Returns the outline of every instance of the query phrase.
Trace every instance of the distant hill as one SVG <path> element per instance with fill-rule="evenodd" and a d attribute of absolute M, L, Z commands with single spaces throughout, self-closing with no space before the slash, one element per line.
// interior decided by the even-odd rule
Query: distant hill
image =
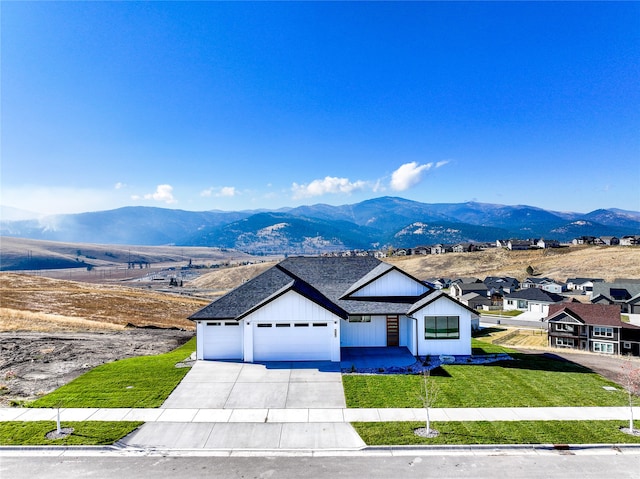
<path fill-rule="evenodd" d="M 44 217 L 38 220 L 0 220 L 0 235 L 57 241 L 112 244 L 202 246 L 229 248 L 255 254 L 314 254 L 337 250 L 394 247 L 412 247 L 433 243 L 482 242 L 513 238 L 541 238 L 569 241 L 578 236 L 620 236 L 640 233 L 640 213 L 615 209 L 600 209 L 586 214 L 550 211 L 526 205 L 512 206 L 472 202 L 458 203 L 427 204 L 396 197 L 381 197 L 354 204 L 335 206 L 320 204 L 269 211 L 260 210 L 231 212 L 211 211 L 200 212 L 146 207 L 129 207 L 106 211 Z"/>

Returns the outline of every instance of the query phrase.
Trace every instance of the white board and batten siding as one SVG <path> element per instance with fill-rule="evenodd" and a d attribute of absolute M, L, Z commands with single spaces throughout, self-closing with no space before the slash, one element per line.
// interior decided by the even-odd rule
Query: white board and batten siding
<path fill-rule="evenodd" d="M 428 291 L 428 287 L 419 282 L 396 270 L 391 270 L 374 281 L 355 292 L 350 296 L 357 297 L 373 297 L 396 296 L 419 296 Z"/>
<path fill-rule="evenodd" d="M 417 355 L 421 356 L 430 355 L 471 355 L 471 312 L 465 308 L 454 302 L 443 297 L 438 299 L 411 314 L 417 321 Z M 425 324 L 424 320 L 425 316 L 459 316 L 459 339 L 425 339 Z"/>
<path fill-rule="evenodd" d="M 340 341 L 342 347 L 387 347 L 387 341 L 386 316 L 371 316 L 371 322 L 350 322 L 347 320 L 342 320 L 341 327 L 341 336 Z"/>
<path fill-rule="evenodd" d="M 324 308 L 293 291 L 289 291 L 280 297 L 262 307 L 244 318 L 244 358 L 245 362 L 268 361 L 319 360 L 340 361 L 340 318 Z"/>

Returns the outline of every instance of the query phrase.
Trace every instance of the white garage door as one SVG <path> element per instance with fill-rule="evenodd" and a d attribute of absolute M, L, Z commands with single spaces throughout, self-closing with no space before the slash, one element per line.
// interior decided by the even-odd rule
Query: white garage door
<path fill-rule="evenodd" d="M 331 340 L 333 332 L 333 324 L 329 322 L 275 322 L 273 323 L 254 323 L 254 361 L 264 361 L 331 360 Z"/>
<path fill-rule="evenodd" d="M 235 321 L 226 321 L 213 322 L 209 321 L 204 324 L 203 355 L 203 359 L 243 359 L 243 348 L 242 327 L 240 323 Z"/>

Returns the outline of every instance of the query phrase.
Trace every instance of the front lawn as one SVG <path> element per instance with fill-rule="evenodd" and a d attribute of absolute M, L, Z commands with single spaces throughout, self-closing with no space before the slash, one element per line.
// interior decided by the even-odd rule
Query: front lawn
<path fill-rule="evenodd" d="M 175 368 L 176 363 L 186 360 L 195 349 L 195 337 L 182 346 L 170 352 L 157 355 L 129 358 L 101 365 L 45 396 L 31 403 L 29 407 L 100 408 L 150 408 L 159 407 L 189 371 L 189 368 Z"/>
<path fill-rule="evenodd" d="M 62 428 L 74 428 L 73 432 L 65 438 L 52 440 L 46 438 L 47 433 L 56 430 L 56 421 L 42 421 L 26 422 L 9 421 L 0 423 L 0 446 L 19 445 L 109 445 L 125 436 L 140 426 L 143 422 L 105 422 L 101 421 L 67 422 L 62 423 Z"/>
<path fill-rule="evenodd" d="M 640 444 L 640 436 L 634 436 L 621 432 L 619 428 L 629 426 L 625 421 L 539 421 L 461 422 L 454 421 L 450 422 L 433 422 L 431 427 L 440 432 L 436 438 L 423 438 L 414 434 L 414 429 L 426 426 L 424 422 L 360 423 L 352 424 L 367 445 L 460 445 L 483 444 L 612 444 L 633 443 Z"/>
<path fill-rule="evenodd" d="M 540 354 L 521 354 L 496 345 L 473 340 L 474 354 L 507 352 L 515 359 L 482 365 L 446 365 L 432 371 L 439 394 L 433 407 L 546 407 L 569 406 L 624 406 L 628 404 L 620 387 L 585 368 L 574 363 L 548 358 Z M 418 375 L 357 375 L 345 374 L 343 380 L 347 406 L 353 408 L 410 408 L 423 407 L 419 397 L 422 377 Z M 617 391 L 607 391 L 602 386 L 615 386 Z"/>

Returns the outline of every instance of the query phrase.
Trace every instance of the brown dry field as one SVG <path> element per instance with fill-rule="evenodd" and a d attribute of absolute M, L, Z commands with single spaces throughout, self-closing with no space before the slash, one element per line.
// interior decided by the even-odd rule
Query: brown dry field
<path fill-rule="evenodd" d="M 532 266 L 537 275 L 549 277 L 563 282 L 572 277 L 594 277 L 612 281 L 617 278 L 640 278 L 640 247 L 611 246 L 588 246 L 541 250 L 511 251 L 497 248 L 479 252 L 467 253 L 450 253 L 439 255 L 387 258 L 386 261 L 397 266 L 420 279 L 435 277 L 445 277 L 452 278 L 473 276 L 483 279 L 487 276 L 511 276 L 521 281 L 529 276 L 526 271 L 528 266 Z"/>
<path fill-rule="evenodd" d="M 25 274 L 7 273 L 0 273 L 0 295 L 1 299 L 0 330 L 99 330 L 116 326 L 122 328 L 128 324 L 166 328 L 175 327 L 192 330 L 194 324 L 186 318 L 209 302 L 206 300 L 113 285 L 104 285 L 64 280 L 59 280 Z"/>

